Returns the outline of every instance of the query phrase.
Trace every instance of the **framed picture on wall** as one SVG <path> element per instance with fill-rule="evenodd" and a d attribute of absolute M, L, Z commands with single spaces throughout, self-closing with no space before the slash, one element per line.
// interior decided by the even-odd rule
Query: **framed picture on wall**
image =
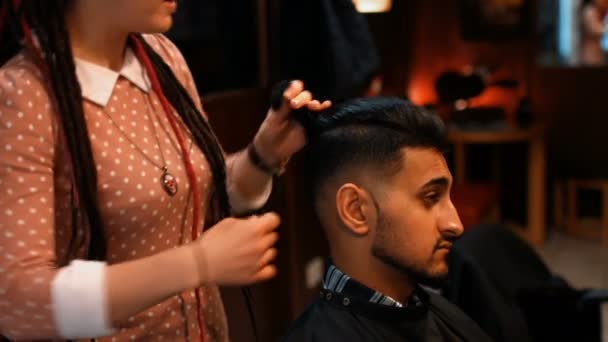
<path fill-rule="evenodd" d="M 459 0 L 460 26 L 462 37 L 466 40 L 492 41 L 524 38 L 529 32 L 530 22 L 531 0 Z"/>

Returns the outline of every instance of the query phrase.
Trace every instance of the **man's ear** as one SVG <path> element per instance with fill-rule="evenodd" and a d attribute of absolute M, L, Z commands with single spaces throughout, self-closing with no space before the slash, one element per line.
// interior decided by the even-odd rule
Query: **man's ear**
<path fill-rule="evenodd" d="M 353 183 L 345 183 L 336 191 L 336 205 L 338 217 L 343 225 L 353 234 L 362 236 L 368 234 L 372 225 L 375 221 L 375 208 L 370 193 L 363 188 Z"/>

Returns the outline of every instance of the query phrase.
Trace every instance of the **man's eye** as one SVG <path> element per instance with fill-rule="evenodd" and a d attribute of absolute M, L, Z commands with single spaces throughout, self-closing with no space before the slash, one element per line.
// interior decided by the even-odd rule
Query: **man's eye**
<path fill-rule="evenodd" d="M 426 203 L 432 204 L 437 203 L 440 197 L 439 193 L 435 192 L 431 192 L 433 193 L 427 193 L 429 194 L 425 195 L 424 199 Z"/>

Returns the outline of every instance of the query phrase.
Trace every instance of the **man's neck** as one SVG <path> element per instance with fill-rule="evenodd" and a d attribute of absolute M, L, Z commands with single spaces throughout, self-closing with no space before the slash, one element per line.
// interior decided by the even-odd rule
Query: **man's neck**
<path fill-rule="evenodd" d="M 351 256 L 342 256 L 337 253 L 332 253 L 332 259 L 336 267 L 353 279 L 365 286 L 392 298 L 402 303 L 406 303 L 414 291 L 415 285 L 410 279 L 390 266 L 375 258 L 368 258 L 364 260 Z"/>
<path fill-rule="evenodd" d="M 106 23 L 102 23 L 98 22 L 95 16 L 88 13 L 86 8 L 81 8 L 77 6 L 73 6 L 66 15 L 66 22 L 71 44 L 73 56 L 115 71 L 119 71 L 123 65 L 124 53 L 128 36 L 128 32 L 123 32 L 111 27 Z"/>

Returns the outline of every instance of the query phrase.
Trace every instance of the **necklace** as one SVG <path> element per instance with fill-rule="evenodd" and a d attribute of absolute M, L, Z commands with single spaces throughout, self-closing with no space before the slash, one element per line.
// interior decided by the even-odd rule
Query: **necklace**
<path fill-rule="evenodd" d="M 161 170 L 161 174 L 159 178 L 161 188 L 170 196 L 175 196 L 179 189 L 176 177 L 171 173 L 169 171 L 162 149 L 156 128 L 150 116 L 150 112 L 152 106 L 150 102 L 149 97 L 144 95 L 144 100 L 146 108 L 145 115 L 146 119 L 153 130 L 154 135 L 162 162 L 162 166 L 158 164 L 141 149 L 135 143 L 121 128 L 113 119 L 109 114 L 104 111 L 110 121 L 121 133 L 140 154 L 149 161 L 152 165 Z M 189 152 L 192 146 L 192 142 L 191 140 Z"/>
<path fill-rule="evenodd" d="M 177 180 L 168 170 L 167 164 L 162 151 L 162 147 L 160 145 L 160 140 L 157 133 L 156 128 L 150 116 L 150 109 L 151 105 L 147 96 L 145 96 L 146 112 L 146 118 L 152 128 L 163 164 L 161 168 L 161 173 L 160 180 L 161 186 L 168 195 L 173 196 L 177 193 L 178 189 L 178 185 Z M 145 157 L 149 160 L 151 159 L 147 156 Z M 154 165 L 158 167 L 155 163 Z"/>

